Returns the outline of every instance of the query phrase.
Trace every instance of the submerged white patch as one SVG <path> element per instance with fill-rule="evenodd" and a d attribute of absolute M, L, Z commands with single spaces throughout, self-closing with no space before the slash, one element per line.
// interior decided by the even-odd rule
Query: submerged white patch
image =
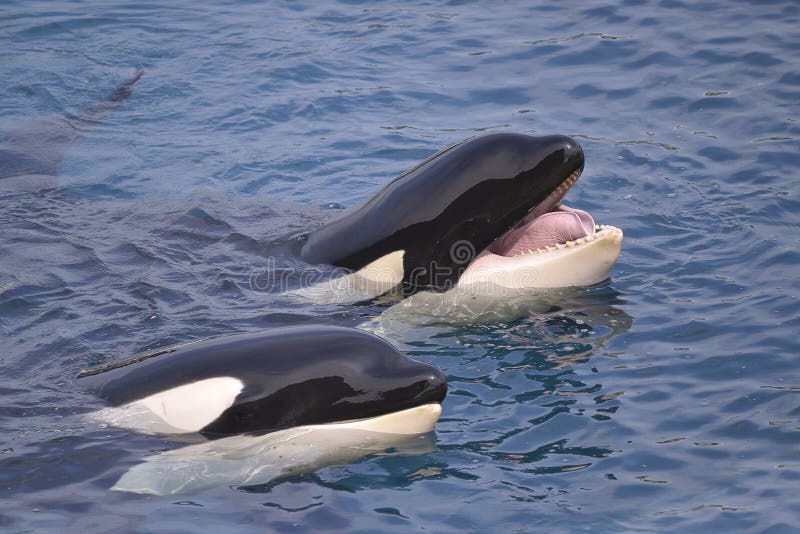
<path fill-rule="evenodd" d="M 533 289 L 509 292 L 508 288 L 499 286 L 480 285 L 481 292 L 477 292 L 457 286 L 445 292 L 421 291 L 414 294 L 383 311 L 382 314 L 358 326 L 358 328 L 380 336 L 402 341 L 407 336 L 420 328 L 435 325 L 494 324 L 508 322 L 527 316 L 545 312 L 558 302 L 576 292 L 576 290 L 567 288 L 554 290 Z"/>
<path fill-rule="evenodd" d="M 392 289 L 402 282 L 404 274 L 403 261 L 405 250 L 397 250 L 381 257 L 355 272 L 323 281 L 310 286 L 287 292 L 287 295 L 299 297 L 317 304 L 345 304 L 376 297 Z"/>
<path fill-rule="evenodd" d="M 398 250 L 383 256 L 357 271 L 354 275 L 367 284 L 373 284 L 377 287 L 386 288 L 384 291 L 390 289 L 398 284 L 402 281 L 404 273 L 403 261 L 405 250 Z"/>
<path fill-rule="evenodd" d="M 148 396 L 120 407 L 101 410 L 95 417 L 115 426 L 127 428 L 147 433 L 186 433 L 197 432 L 218 418 L 234 401 L 243 388 L 243 384 L 240 380 L 230 377 L 215 377 L 186 384 Z"/>
<path fill-rule="evenodd" d="M 396 453 L 408 454 L 429 452 L 433 448 L 430 439 L 422 435 L 432 430 L 441 413 L 440 404 L 429 404 L 377 417 L 353 421 L 295 427 L 259 436 L 238 435 L 172 450 L 151 456 L 125 473 L 114 486 L 112 490 L 161 495 L 169 495 L 219 485 L 247 485 L 267 483 L 277 478 L 311 472 L 327 466 L 348 464 L 372 453 L 385 454 L 387 448 L 397 448 Z"/>

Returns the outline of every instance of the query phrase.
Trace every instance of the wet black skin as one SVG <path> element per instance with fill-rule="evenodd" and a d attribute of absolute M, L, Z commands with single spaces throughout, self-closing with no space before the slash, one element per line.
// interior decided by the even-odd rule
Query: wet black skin
<path fill-rule="evenodd" d="M 576 170 L 583 168 L 584 158 L 580 145 L 571 138 L 563 136 L 536 137 L 511 133 L 497 133 L 470 139 L 440 152 L 392 181 L 363 205 L 303 237 L 301 256 L 308 263 L 334 265 L 356 270 L 393 251 L 404 250 L 404 293 L 410 293 L 420 289 L 448 289 L 455 284 L 472 259 L 494 240 L 519 222 Z"/>
<path fill-rule="evenodd" d="M 409 358 L 378 337 L 356 329 L 327 326 L 300 326 L 212 339 L 155 352 L 104 368 L 80 373 L 78 381 L 116 407 L 180 385 L 209 378 L 226 376 L 240 379 L 246 385 L 232 406 L 200 432 L 210 439 L 241 433 L 264 433 L 301 425 L 327 423 L 372 417 L 443 400 L 447 389 L 446 378 L 436 367 Z"/>

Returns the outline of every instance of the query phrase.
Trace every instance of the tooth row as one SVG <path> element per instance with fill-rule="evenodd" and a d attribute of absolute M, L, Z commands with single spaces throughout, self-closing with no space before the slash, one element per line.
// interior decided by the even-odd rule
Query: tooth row
<path fill-rule="evenodd" d="M 593 241 L 597 236 L 597 234 L 593 234 L 585 237 L 557 244 L 553 246 L 548 246 L 534 250 L 530 249 L 526 252 L 523 252 L 514 256 L 532 255 L 542 253 L 551 252 L 568 248 L 573 248 L 576 246 L 584 244 Z M 599 225 L 595 224 L 595 232 L 600 232 L 613 227 L 608 225 L 603 224 Z"/>
<path fill-rule="evenodd" d="M 560 194 L 565 193 L 572 187 L 579 177 L 581 173 L 581 170 L 576 170 L 563 181 L 552 194 Z"/>
<path fill-rule="evenodd" d="M 530 249 L 526 252 L 519 253 L 515 256 L 531 255 L 570 248 L 590 242 L 596 238 L 594 234 L 585 237 L 557 244 L 553 246 L 548 246 L 534 250 Z M 596 225 L 595 228 L 598 231 L 606 227 L 606 225 Z"/>
<path fill-rule="evenodd" d="M 566 193 L 574 184 L 580 176 L 582 171 L 576 170 L 571 174 L 553 191 L 548 195 L 548 199 L 552 197 L 563 197 Z"/>

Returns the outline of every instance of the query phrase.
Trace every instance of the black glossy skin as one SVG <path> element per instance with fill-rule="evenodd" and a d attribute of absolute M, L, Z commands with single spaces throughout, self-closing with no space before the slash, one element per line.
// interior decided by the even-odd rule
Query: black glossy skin
<path fill-rule="evenodd" d="M 243 433 L 264 433 L 301 425 L 326 423 L 372 417 L 443 400 L 447 389 L 445 376 L 436 367 L 409 358 L 378 337 L 356 329 L 326 326 L 300 326 L 201 341 L 158 353 L 106 371 L 88 371 L 79 375 L 80 382 L 114 405 L 119 406 L 180 385 L 213 377 L 226 376 L 240 379 L 245 385 L 232 406 L 200 432 L 211 438 Z"/>
<path fill-rule="evenodd" d="M 583 167 L 584 159 L 580 145 L 571 138 L 563 136 L 536 137 L 511 133 L 498 133 L 470 139 L 437 154 L 391 182 L 365 204 L 304 237 L 301 256 L 308 263 L 324 263 L 356 270 L 393 251 L 404 250 L 404 288 L 406 293 L 425 288 L 447 289 L 455 283 L 473 258 L 498 237 L 518 223 L 572 173 Z M 450 253 L 460 246 L 471 255 Z"/>

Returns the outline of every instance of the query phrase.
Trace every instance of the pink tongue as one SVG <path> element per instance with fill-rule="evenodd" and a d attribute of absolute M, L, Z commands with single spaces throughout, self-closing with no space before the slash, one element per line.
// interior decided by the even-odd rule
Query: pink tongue
<path fill-rule="evenodd" d="M 512 256 L 532 250 L 546 247 L 588 236 L 593 235 L 595 224 L 593 218 L 587 212 L 562 205 L 555 210 L 540 216 L 518 228 L 513 229 L 505 234 L 492 245 L 491 252 L 505 256 Z"/>

